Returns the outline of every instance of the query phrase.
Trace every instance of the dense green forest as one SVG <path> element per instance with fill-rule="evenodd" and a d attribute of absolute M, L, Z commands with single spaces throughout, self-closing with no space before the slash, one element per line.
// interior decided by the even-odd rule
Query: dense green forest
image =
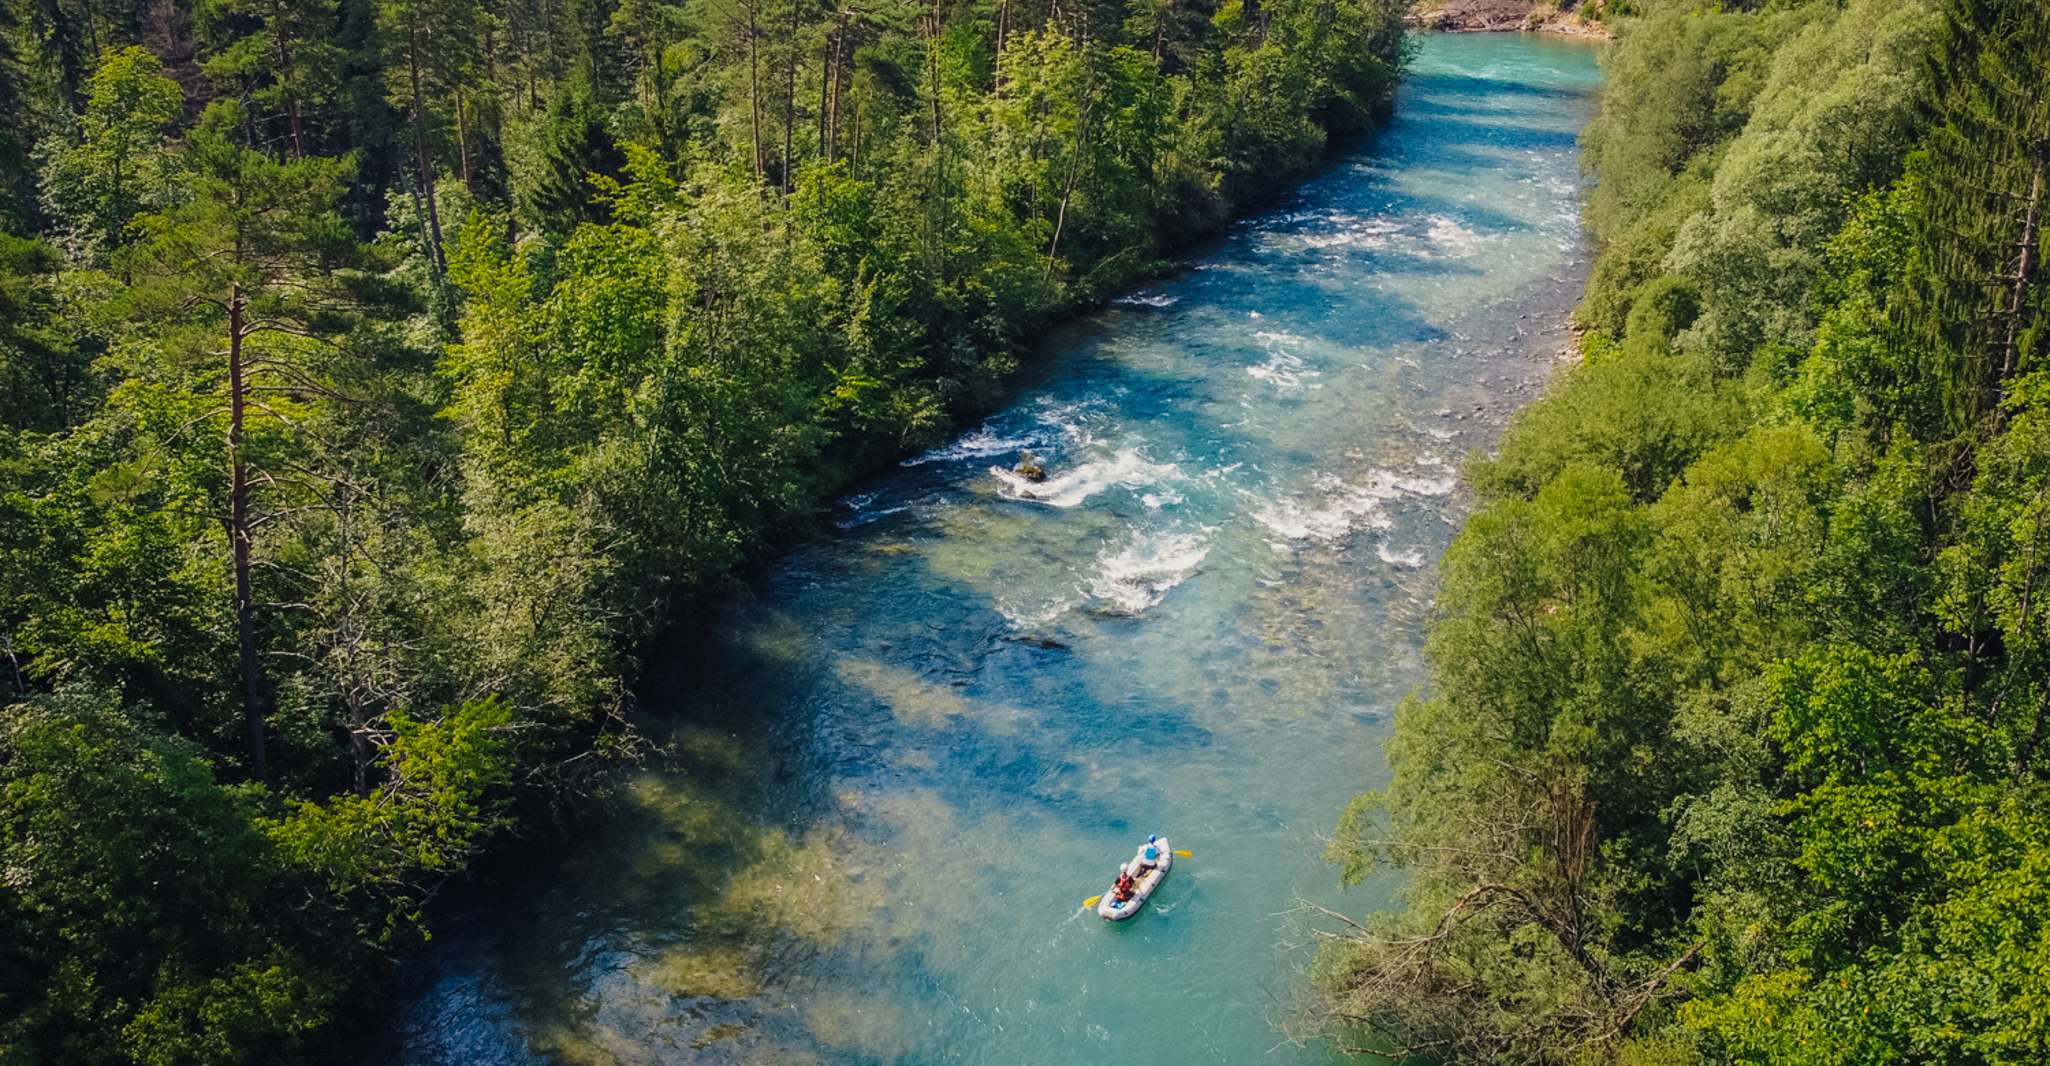
<path fill-rule="evenodd" d="M 1596 184 L 1585 216 L 1601 248 L 1579 316 L 1584 359 L 1513 423 L 1497 452 L 1468 464 L 1478 506 L 1447 558 L 1430 641 L 1434 684 L 1399 714 L 1391 784 L 1348 809 L 1330 852 L 1353 882 L 1399 867 L 1402 910 L 1330 935 L 1319 958 L 1318 1022 L 1350 1045 L 1441 1061 L 1548 1063 L 2042 1063 L 2050 1060 L 2050 435 L 2050 278 L 2042 269 L 2050 188 L 2050 7 L 2041 0 L 1864 0 L 1707 5 L 1650 3 L 1620 24 L 1601 111 L 1583 139 Z"/>
<path fill-rule="evenodd" d="M 901 0 L 835 5 L 812 0 L 5 0 L 0 18 L 0 725 L 0 1063 L 280 1063 L 320 1057 L 338 1023 L 375 1011 L 375 976 L 425 934 L 427 901 L 502 838 L 595 786 L 642 747 L 628 723 L 636 651 L 713 581 L 860 471 L 938 437 L 992 396 L 1038 326 L 1149 271 L 1387 109 L 1405 52 L 1399 6 L 1387 0 Z"/>

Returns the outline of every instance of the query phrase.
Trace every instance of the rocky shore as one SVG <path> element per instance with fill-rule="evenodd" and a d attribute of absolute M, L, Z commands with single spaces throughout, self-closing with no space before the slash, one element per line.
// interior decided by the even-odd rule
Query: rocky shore
<path fill-rule="evenodd" d="M 1462 32 L 1511 31 L 1559 33 L 1567 35 L 1606 38 L 1612 35 L 1598 17 L 1605 0 L 1438 0 L 1418 0 L 1406 20 L 1418 28 Z"/>

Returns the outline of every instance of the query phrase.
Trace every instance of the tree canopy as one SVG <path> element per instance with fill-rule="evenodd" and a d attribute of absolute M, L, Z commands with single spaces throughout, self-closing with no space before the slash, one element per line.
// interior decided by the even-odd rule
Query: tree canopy
<path fill-rule="evenodd" d="M 1479 506 L 1447 556 L 1430 641 L 1432 685 L 1398 715 L 1393 782 L 1345 811 L 1329 853 L 1350 883 L 1400 868 L 1403 908 L 1328 938 L 1304 1023 L 1368 1051 L 1457 1062 L 1691 1064 L 2039 1063 L 2050 1056 L 2050 775 L 2041 752 L 2050 708 L 2043 583 L 2050 573 L 2050 456 L 2043 430 L 2050 379 L 2042 354 L 2045 165 L 2050 162 L 2050 9 L 2039 0 L 1660 5 L 1620 24 L 1605 99 L 1584 140 L 1597 185 L 1586 214 L 1601 249 L 1580 314 L 1582 361 L 1512 423 L 1497 453 L 1468 463 Z"/>
<path fill-rule="evenodd" d="M 430 900 L 508 832 L 590 788 L 641 748 L 626 717 L 643 642 L 748 553 L 805 524 L 824 497 L 988 404 L 1041 326 L 1147 273 L 1386 112 L 1406 52 L 1394 0 L 1054 4 L 1033 0 L 828 5 L 803 1 L 175 0 L 153 5 L 0 0 L 0 998 L 0 1063 L 276 1063 L 349 1058 L 337 1034 L 377 1004 L 374 977 L 428 931 Z"/>

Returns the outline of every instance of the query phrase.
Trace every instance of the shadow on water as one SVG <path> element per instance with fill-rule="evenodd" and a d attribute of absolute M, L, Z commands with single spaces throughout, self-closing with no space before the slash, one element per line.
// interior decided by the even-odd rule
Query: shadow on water
<path fill-rule="evenodd" d="M 1592 94 L 1592 85 L 1546 85 L 1505 77 L 1453 73 L 1441 70 L 1426 69 L 1413 71 L 1404 84 L 1410 96 L 1404 100 L 1407 107 L 1409 98 L 1440 99 L 1451 97 L 1497 97 L 1518 98 L 1523 102 L 1542 101 L 1561 103 L 1585 103 Z M 1576 49 L 1588 46 L 1548 40 L 1547 45 Z"/>
<path fill-rule="evenodd" d="M 1090 719 L 1060 715 L 1061 707 L 1089 704 L 1087 668 L 1057 636 L 1020 635 L 982 590 L 935 570 L 915 546 L 947 535 L 933 519 L 907 516 L 898 524 L 845 534 L 832 553 L 801 548 L 760 587 L 758 600 L 650 661 L 649 691 L 694 694 L 689 737 L 706 728 L 758 738 L 748 758 L 771 787 L 749 790 L 775 797 L 756 804 L 755 815 L 795 832 L 833 817 L 842 805 L 838 790 L 865 782 L 925 787 L 956 808 L 968 808 L 995 783 L 1036 782 L 1010 799 L 1028 817 L 1066 819 L 1083 800 L 1076 790 L 1054 787 L 1067 753 L 1098 745 Z M 915 632 L 878 628 L 853 605 L 796 619 L 767 605 L 801 596 L 804 586 L 862 580 L 878 576 L 921 600 Z M 1211 745 L 1210 733 L 1182 702 L 1141 694 L 1120 707 L 1120 742 L 1144 744 L 1167 758 Z M 867 739 L 819 735 L 852 724 L 858 734 L 876 731 L 895 744 L 924 742 L 924 758 L 893 764 Z M 834 649 L 826 655 L 796 655 L 799 647 Z M 731 795 L 739 782 L 731 779 L 711 791 Z M 697 778 L 686 764 L 669 772 Z"/>
<path fill-rule="evenodd" d="M 1265 988 L 1286 988 L 1306 960 L 1276 914 L 1294 894 L 1338 904 L 1319 838 L 1352 792 L 1377 782 L 1388 715 L 1421 676 L 1420 627 L 1431 602 L 1431 570 L 1464 506 L 1449 472 L 1542 377 L 1548 344 L 1583 262 L 1568 191 L 1578 187 L 1571 134 L 1587 108 L 1588 54 L 1535 41 L 1431 38 L 1395 122 L 1261 215 L 1231 227 L 1179 275 L 1139 286 L 1126 300 L 1052 333 L 1006 408 L 831 505 L 841 532 L 795 548 L 752 576 L 731 603 L 657 643 L 640 684 L 647 728 L 669 751 L 560 843 L 537 844 L 466 902 L 436 950 L 407 971 L 396 1063 L 1035 1063 L 1102 1061 L 1136 1040 L 1171 1061 L 1319 1066 L 1324 1050 L 1275 1045 Z M 1112 931 L 1075 909 L 1144 833 L 1166 829 L 1195 851 L 1144 915 Z M 1027 446 L 1050 463 L 1045 494 L 1034 499 L 999 473 Z"/>

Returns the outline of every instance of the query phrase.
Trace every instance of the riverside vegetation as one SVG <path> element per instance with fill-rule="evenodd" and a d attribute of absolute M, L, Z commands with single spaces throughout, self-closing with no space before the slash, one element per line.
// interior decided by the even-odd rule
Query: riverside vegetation
<path fill-rule="evenodd" d="M 1602 249 L 1579 314 L 1584 358 L 1513 424 L 1497 452 L 1468 465 L 1479 506 L 1447 558 L 1430 642 L 1435 683 L 1399 715 L 1391 784 L 1347 810 L 1330 851 L 1351 881 L 1392 866 L 1404 872 L 1402 910 L 1329 936 L 1319 957 L 1314 1020 L 1349 1046 L 1462 1063 L 2039 1063 L 2050 1060 L 2050 430 L 2050 285 L 2042 268 L 2050 184 L 2050 8 L 2040 0 L 1799 1 L 1761 4 L 1650 3 L 1619 23 L 1604 105 L 1583 140 L 1597 184 L 1585 216 Z"/>
<path fill-rule="evenodd" d="M 0 680 L 0 1063 L 279 1063 L 318 1058 L 337 1022 L 370 1014 L 387 960 L 425 936 L 427 901 L 495 842 L 593 783 L 637 746 L 625 717 L 637 648 L 700 589 L 857 472 L 936 437 L 991 396 L 1037 326 L 1138 276 L 1386 109 L 1404 55 L 1400 6 L 1383 0 L 957 2 L 385 0 L 177 0 L 107 4 L 8 1 L 0 7 Z"/>

